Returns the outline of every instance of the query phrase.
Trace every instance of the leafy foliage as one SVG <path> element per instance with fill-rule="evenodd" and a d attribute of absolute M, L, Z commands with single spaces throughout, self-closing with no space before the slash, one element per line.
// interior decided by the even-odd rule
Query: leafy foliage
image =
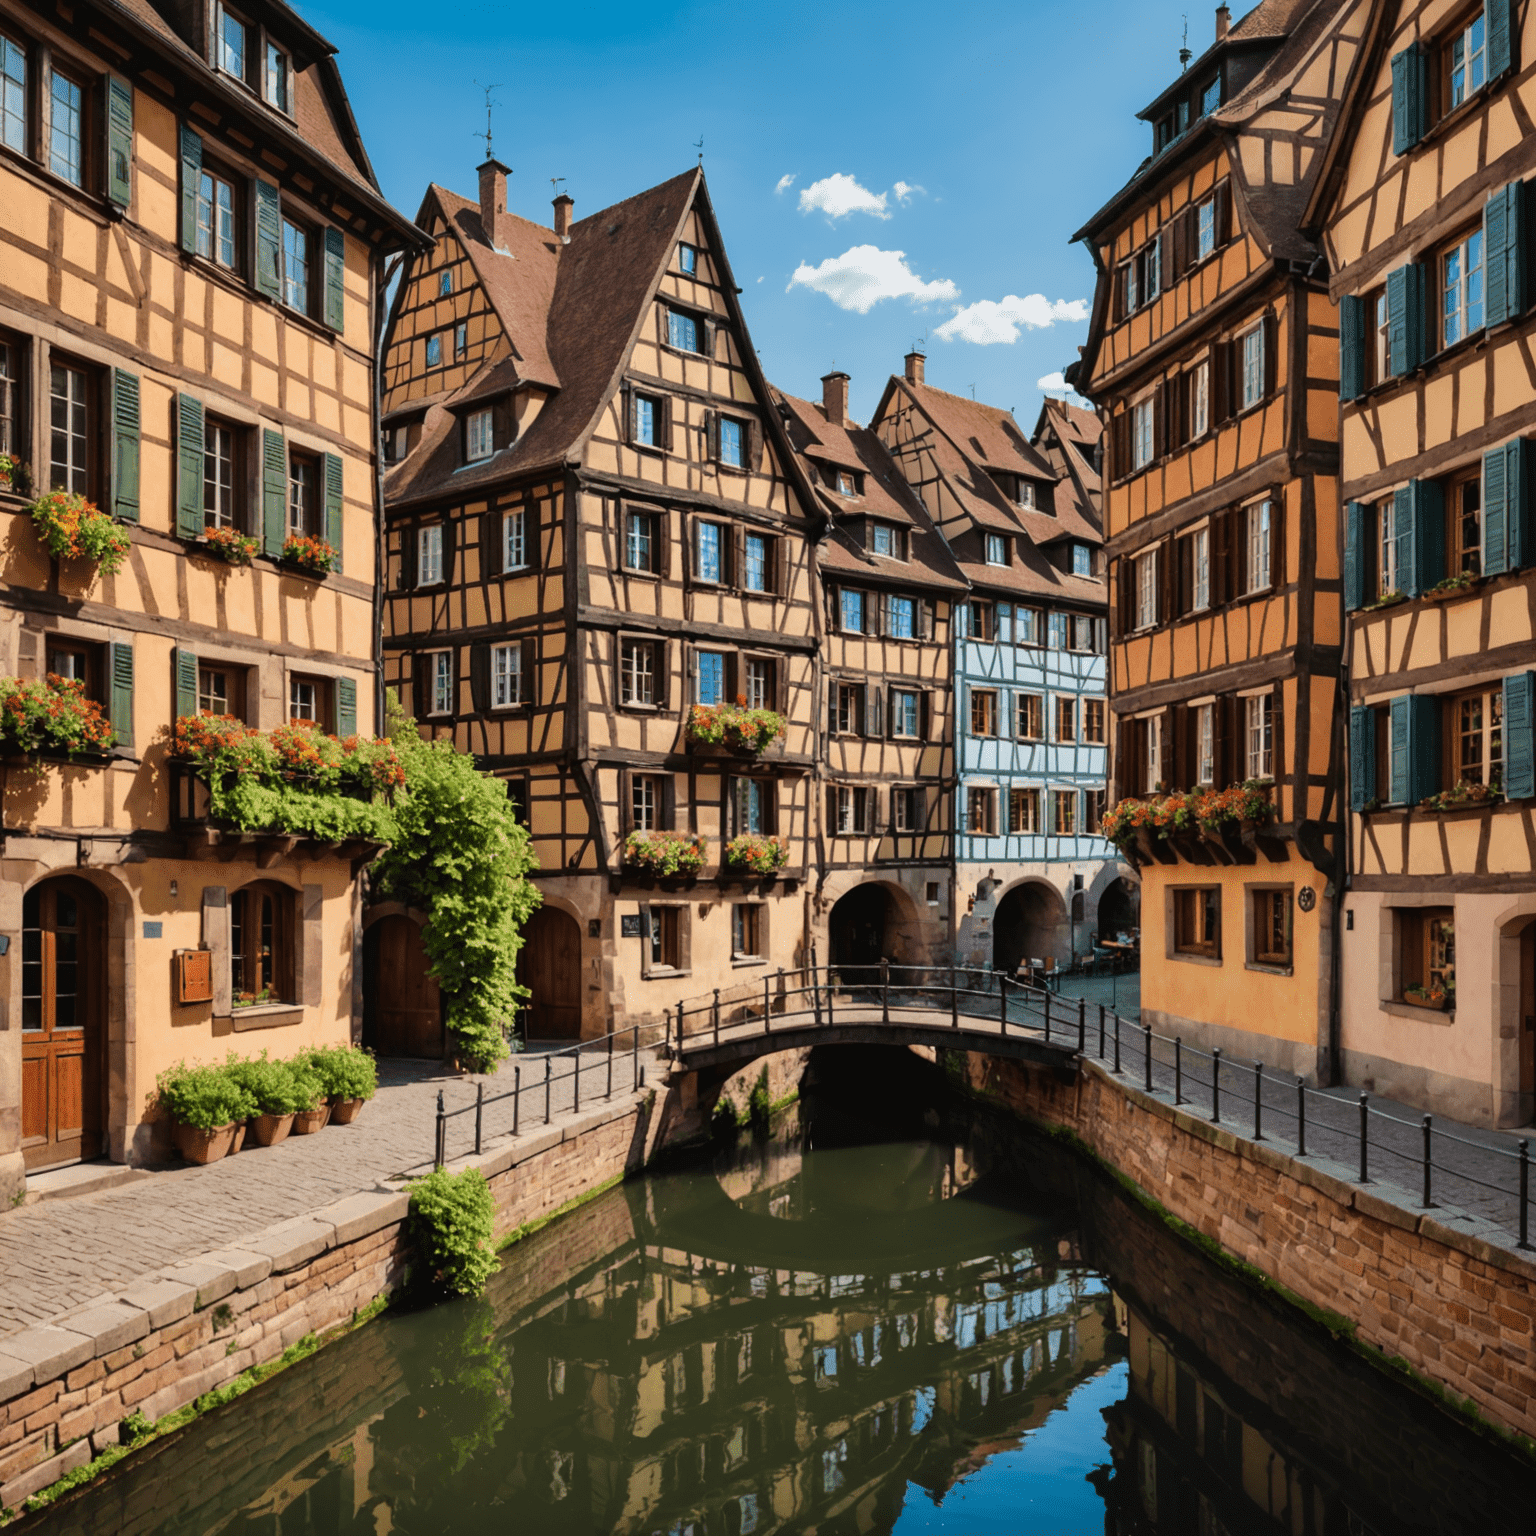
<path fill-rule="evenodd" d="M 696 874 L 705 864 L 707 844 L 701 835 L 669 831 L 633 831 L 627 837 L 623 848 L 624 863 L 662 877 Z"/>
<path fill-rule="evenodd" d="M 410 1186 L 410 1226 L 413 1244 L 435 1285 L 453 1294 L 477 1297 L 498 1265 L 493 1241 L 494 1203 L 485 1179 L 478 1169 L 468 1168 L 455 1175 L 440 1168 Z"/>
<path fill-rule="evenodd" d="M 233 566 L 250 566 L 259 548 L 259 539 L 233 528 L 213 527 L 206 530 L 204 537 L 204 546 L 207 553 Z"/>
<path fill-rule="evenodd" d="M 31 514 L 38 537 L 50 554 L 59 559 L 84 559 L 96 562 L 102 574 L 113 575 L 122 568 L 131 547 L 129 535 L 115 520 L 81 495 L 55 490 L 40 496 L 32 505 Z"/>
<path fill-rule="evenodd" d="M 83 751 L 107 751 L 116 741 L 115 731 L 103 715 L 99 703 L 86 697 L 84 681 L 49 674 L 45 681 L 0 677 L 0 747 L 17 752 L 53 751 L 71 754 Z"/>
<path fill-rule="evenodd" d="M 745 833 L 730 840 L 724 847 L 724 862 L 728 868 L 757 875 L 771 875 L 784 866 L 788 856 L 788 840 L 782 837 Z"/>
<path fill-rule="evenodd" d="M 252 1113 L 283 1115 L 313 1108 L 323 1096 L 322 1082 L 310 1067 L 307 1057 L 301 1056 L 288 1061 L 272 1061 L 264 1050 L 259 1058 L 241 1059 L 232 1054 L 227 1059 L 224 1072 L 250 1096 L 257 1107 Z"/>
<path fill-rule="evenodd" d="M 446 1022 L 455 1034 L 461 1054 L 478 1070 L 489 1070 L 508 1053 L 504 1027 L 527 990 L 516 984 L 516 963 L 524 926 L 542 898 L 526 876 L 538 864 L 526 829 L 517 822 L 503 782 L 477 770 L 473 758 L 446 741 L 424 742 L 391 693 L 388 735 L 405 768 L 405 789 L 396 797 L 392 843 L 375 867 L 377 896 L 418 907 L 429 914 L 421 939 L 445 1002 Z"/>
<path fill-rule="evenodd" d="M 744 697 L 738 696 L 737 704 L 696 705 L 692 707 L 687 724 L 687 733 L 692 740 L 708 745 L 726 744 L 736 750 L 759 754 L 786 732 L 787 722 L 784 716 L 772 710 L 746 708 Z"/>
<path fill-rule="evenodd" d="M 157 1081 L 158 1102 L 174 1122 L 201 1130 L 209 1130 L 247 1119 L 258 1112 L 254 1095 L 224 1066 L 189 1067 L 182 1062 L 161 1073 Z"/>
<path fill-rule="evenodd" d="M 310 1052 L 308 1058 L 311 1069 L 320 1081 L 324 1095 L 340 1100 L 370 1100 L 377 1090 L 377 1071 L 373 1054 L 361 1048 L 342 1046 L 330 1048 L 316 1048 Z"/>
<path fill-rule="evenodd" d="M 308 535 L 290 534 L 283 544 L 281 555 L 283 561 L 299 566 L 315 574 L 324 575 L 334 567 L 338 554 L 337 550 L 324 539 Z"/>
<path fill-rule="evenodd" d="M 1496 777 L 1492 784 L 1459 780 L 1452 788 L 1435 793 L 1420 801 L 1420 809 L 1428 811 L 1444 811 L 1497 803 L 1502 797 L 1501 786 Z"/>
<path fill-rule="evenodd" d="M 1242 822 L 1266 823 L 1274 816 L 1269 780 L 1248 780 L 1222 790 L 1204 789 L 1173 791 L 1143 799 L 1123 799 L 1104 815 L 1099 829 L 1102 835 L 1121 847 L 1133 841 L 1136 831 L 1147 828 L 1160 838 L 1200 830 L 1216 833 L 1223 823 Z"/>

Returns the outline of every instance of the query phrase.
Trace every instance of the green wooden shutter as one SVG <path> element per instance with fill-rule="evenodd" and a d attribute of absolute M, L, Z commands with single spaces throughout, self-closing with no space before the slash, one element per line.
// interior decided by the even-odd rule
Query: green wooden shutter
<path fill-rule="evenodd" d="M 1398 553 L 1397 589 L 1410 597 L 1419 596 L 1416 526 L 1414 512 L 1414 500 L 1410 486 L 1396 489 L 1393 499 L 1393 531 Z"/>
<path fill-rule="evenodd" d="M 1427 56 L 1416 46 L 1411 46 L 1391 58 L 1392 82 L 1393 153 L 1401 156 L 1419 142 L 1425 130 L 1428 79 Z"/>
<path fill-rule="evenodd" d="M 1349 735 L 1350 809 L 1360 812 L 1375 796 L 1376 771 L 1375 754 L 1376 735 L 1374 709 L 1356 706 L 1350 709 Z"/>
<path fill-rule="evenodd" d="M 328 453 L 323 456 L 323 467 L 325 506 L 325 539 L 337 551 L 333 569 L 338 574 L 342 571 L 343 525 L 343 462 L 340 457 Z"/>
<path fill-rule="evenodd" d="M 1507 569 L 1514 570 L 1531 564 L 1536 558 L 1536 541 L 1533 537 L 1531 499 L 1530 443 L 1528 439 L 1519 438 L 1503 446 L 1506 519 L 1505 528 L 1507 559 Z"/>
<path fill-rule="evenodd" d="M 178 717 L 198 715 L 199 710 L 199 661 L 196 654 L 178 647 L 174 653 L 176 704 L 176 713 Z"/>
<path fill-rule="evenodd" d="M 1524 181 L 1516 181 L 1492 194 L 1484 205 L 1486 294 L 1486 322 L 1490 326 L 1518 318 L 1526 308 L 1526 194 Z"/>
<path fill-rule="evenodd" d="M 1340 400 L 1353 401 L 1365 392 L 1365 301 L 1357 296 L 1345 295 L 1340 302 L 1339 318 L 1340 328 Z"/>
<path fill-rule="evenodd" d="M 140 453 L 141 401 L 139 376 L 121 369 L 114 369 L 112 376 L 112 426 L 113 436 L 111 488 L 111 513 L 125 521 L 139 522 L 140 518 Z"/>
<path fill-rule="evenodd" d="M 106 194 L 109 201 L 125 209 L 130 205 L 132 188 L 131 173 L 134 143 L 134 99 L 132 85 L 110 73 L 107 78 L 106 145 Z"/>
<path fill-rule="evenodd" d="M 1503 790 L 1507 799 L 1529 798 L 1536 795 L 1536 673 L 1526 672 L 1506 677 L 1503 682 L 1502 742 L 1503 760 Z"/>
<path fill-rule="evenodd" d="M 176 530 L 181 538 L 196 539 L 203 533 L 206 520 L 204 504 L 205 446 L 205 417 L 203 404 L 193 396 L 182 393 L 177 395 Z"/>
<path fill-rule="evenodd" d="M 339 332 L 345 328 L 345 234 L 339 229 L 328 226 L 324 230 L 324 322 L 330 328 Z"/>
<path fill-rule="evenodd" d="M 337 680 L 337 735 L 344 737 L 357 734 L 357 684 L 355 679 L 344 677 Z"/>
<path fill-rule="evenodd" d="M 1505 447 L 1501 446 L 1484 454 L 1483 465 L 1482 508 L 1482 572 L 1486 575 L 1500 574 L 1509 569 L 1508 545 L 1507 486 Z"/>
<path fill-rule="evenodd" d="M 1351 611 L 1364 607 L 1367 567 L 1369 514 L 1370 508 L 1359 502 L 1349 502 L 1346 508 L 1346 523 L 1344 561 L 1344 597 L 1346 609 Z"/>
<path fill-rule="evenodd" d="M 1431 696 L 1411 695 L 1407 697 L 1409 727 L 1408 794 L 1410 802 L 1415 804 L 1439 790 L 1439 732 L 1440 712 L 1439 701 Z"/>
<path fill-rule="evenodd" d="M 1407 487 L 1413 522 L 1413 568 L 1414 596 L 1426 592 L 1446 575 L 1445 510 L 1443 487 L 1439 481 L 1414 480 Z"/>
<path fill-rule="evenodd" d="M 1410 791 L 1410 714 L 1411 696 L 1400 696 L 1389 701 L 1389 771 L 1388 798 L 1392 804 L 1406 804 Z"/>
<path fill-rule="evenodd" d="M 257 178 L 254 182 L 256 249 L 256 268 L 255 281 L 258 291 L 271 299 L 280 300 L 282 296 L 282 248 L 281 205 L 278 187 Z"/>
<path fill-rule="evenodd" d="M 1487 72 L 1489 80 L 1493 80 L 1512 66 L 1513 54 L 1510 0 L 1486 0 L 1485 10 L 1487 26 Z"/>
<path fill-rule="evenodd" d="M 1399 377 L 1421 365 L 1425 357 L 1425 270 L 1422 264 L 1410 264 L 1387 274 L 1387 292 L 1389 333 L 1389 373 Z"/>
<path fill-rule="evenodd" d="M 195 254 L 197 247 L 197 223 L 203 159 L 203 142 L 199 135 L 188 127 L 182 126 L 180 130 L 180 184 L 181 218 L 180 244 L 184 251 Z"/>
<path fill-rule="evenodd" d="M 274 558 L 280 556 L 285 541 L 288 479 L 285 443 L 282 433 L 269 429 L 263 429 L 262 490 L 264 552 Z"/>
<path fill-rule="evenodd" d="M 133 738 L 134 655 L 132 643 L 111 642 L 108 647 L 109 677 L 109 719 L 120 746 L 132 747 Z"/>

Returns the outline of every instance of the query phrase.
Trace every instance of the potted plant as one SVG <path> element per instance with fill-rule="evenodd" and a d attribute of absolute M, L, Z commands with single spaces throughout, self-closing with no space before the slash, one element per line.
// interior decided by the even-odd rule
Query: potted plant
<path fill-rule="evenodd" d="M 254 1103 L 250 1095 L 224 1066 L 189 1067 L 183 1062 L 161 1073 L 157 1081 L 157 1102 L 173 1123 L 177 1148 L 183 1157 L 192 1163 L 205 1164 L 219 1160 L 231 1150 L 237 1128 L 254 1112 Z"/>
<path fill-rule="evenodd" d="M 739 696 L 735 704 L 693 705 L 687 723 L 687 736 L 695 743 L 714 747 L 723 746 L 733 751 L 757 755 L 786 733 L 787 722 L 784 716 L 773 710 L 746 707 L 745 696 Z"/>
<path fill-rule="evenodd" d="M 323 1128 L 330 1118 L 331 1107 L 323 1082 L 306 1053 L 286 1063 L 291 1074 L 296 1090 L 306 1102 L 294 1115 L 293 1135 L 311 1134 Z"/>
<path fill-rule="evenodd" d="M 324 576 L 334 568 L 338 557 L 338 551 L 323 539 L 310 535 L 290 534 L 283 544 L 280 558 L 284 563 L 295 566 L 312 575 Z"/>
<path fill-rule="evenodd" d="M 1430 984 L 1409 986 L 1404 989 L 1404 1000 L 1416 1006 L 1442 1011 L 1448 1007 L 1448 993 L 1443 988 Z"/>
<path fill-rule="evenodd" d="M 377 1088 L 376 1064 L 371 1052 L 351 1046 L 313 1049 L 309 1057 L 311 1068 L 319 1079 L 330 1103 L 331 1122 L 339 1125 L 352 1123 L 357 1117 L 363 1104 L 374 1096 Z"/>
<path fill-rule="evenodd" d="M 289 1063 L 270 1061 L 265 1050 L 258 1059 L 239 1059 L 232 1054 L 228 1059 L 227 1070 L 254 1102 L 250 1132 L 259 1146 L 277 1145 L 290 1134 L 296 1113 L 311 1106 L 316 1096 L 314 1085 L 297 1080 Z"/>
<path fill-rule="evenodd" d="M 203 538 L 203 548 L 205 552 L 233 566 L 250 566 L 259 547 L 259 541 L 253 536 L 245 534 L 233 528 L 213 527 L 207 529 Z"/>
<path fill-rule="evenodd" d="M 86 682 L 50 674 L 43 680 L 0 677 L 0 749 L 22 754 L 49 753 L 72 757 L 85 753 L 106 753 L 115 743 L 116 735 L 97 702 L 86 697 Z"/>
<path fill-rule="evenodd" d="M 1461 571 L 1444 578 L 1429 588 L 1423 595 L 1428 600 L 1442 600 L 1455 597 L 1470 590 L 1474 584 L 1473 574 L 1467 571 Z"/>
<path fill-rule="evenodd" d="M 112 575 L 121 569 L 131 547 L 129 535 L 111 516 L 101 511 L 81 495 L 55 490 L 40 496 L 30 509 L 35 530 L 44 547 L 57 559 L 80 559 L 94 561 L 103 574 Z"/>
<path fill-rule="evenodd" d="M 733 838 L 724 846 L 724 863 L 730 870 L 751 875 L 771 876 L 783 867 L 788 857 L 788 842 L 786 838 L 752 833 L 746 833 Z"/>
<path fill-rule="evenodd" d="M 16 488 L 16 481 L 18 477 L 19 465 L 18 461 L 10 453 L 0 453 L 0 491 L 9 491 Z"/>
<path fill-rule="evenodd" d="M 701 835 L 669 831 L 634 831 L 629 834 L 624 843 L 624 864 L 663 878 L 695 875 L 704 866 L 707 844 Z"/>

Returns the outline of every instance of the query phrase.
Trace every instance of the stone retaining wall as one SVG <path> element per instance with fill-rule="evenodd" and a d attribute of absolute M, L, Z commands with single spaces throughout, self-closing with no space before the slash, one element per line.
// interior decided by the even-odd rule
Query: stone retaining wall
<path fill-rule="evenodd" d="M 1536 1439 L 1536 1256 L 1500 1247 L 1488 1225 L 1444 1206 L 1416 1211 L 1414 1196 L 1387 1183 L 1351 1184 L 1348 1170 L 1319 1156 L 1298 1160 L 1275 1146 L 1248 1140 L 1130 1086 L 1091 1061 L 1070 1078 L 1014 1060 L 976 1055 L 957 1057 L 967 1085 L 1041 1125 L 1067 1129 L 1171 1213 L 1304 1300 L 1354 1323 L 1358 1338 L 1475 1405 L 1489 1421 Z"/>
<path fill-rule="evenodd" d="M 409 1196 L 382 1186 L 261 1232 L 241 1244 L 180 1262 L 39 1326 L 0 1338 L 0 1508 L 13 1509 L 117 1442 L 121 1420 L 136 1411 L 156 1420 L 277 1356 L 303 1337 L 338 1326 L 399 1283 L 407 1255 L 403 1231 Z M 493 1152 L 449 1165 L 481 1167 L 495 1196 L 497 1237 L 550 1214 L 645 1161 L 651 1099 L 649 1095 L 602 1107 Z"/>

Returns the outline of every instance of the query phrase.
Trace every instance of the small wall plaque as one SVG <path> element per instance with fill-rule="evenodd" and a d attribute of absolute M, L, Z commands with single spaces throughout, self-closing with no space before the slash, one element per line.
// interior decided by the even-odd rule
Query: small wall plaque
<path fill-rule="evenodd" d="M 621 937 L 642 937 L 641 914 L 621 914 Z"/>
<path fill-rule="evenodd" d="M 143 921 L 142 936 L 146 939 L 160 939 L 163 935 L 163 925 L 161 921 L 147 921 Z"/>
<path fill-rule="evenodd" d="M 10 945 L 10 935 L 0 934 L 0 956 L 7 955 Z"/>
<path fill-rule="evenodd" d="M 1300 890 L 1297 897 L 1297 904 L 1302 912 L 1310 912 L 1316 904 L 1316 897 L 1314 889 L 1309 886 L 1303 886 Z"/>

